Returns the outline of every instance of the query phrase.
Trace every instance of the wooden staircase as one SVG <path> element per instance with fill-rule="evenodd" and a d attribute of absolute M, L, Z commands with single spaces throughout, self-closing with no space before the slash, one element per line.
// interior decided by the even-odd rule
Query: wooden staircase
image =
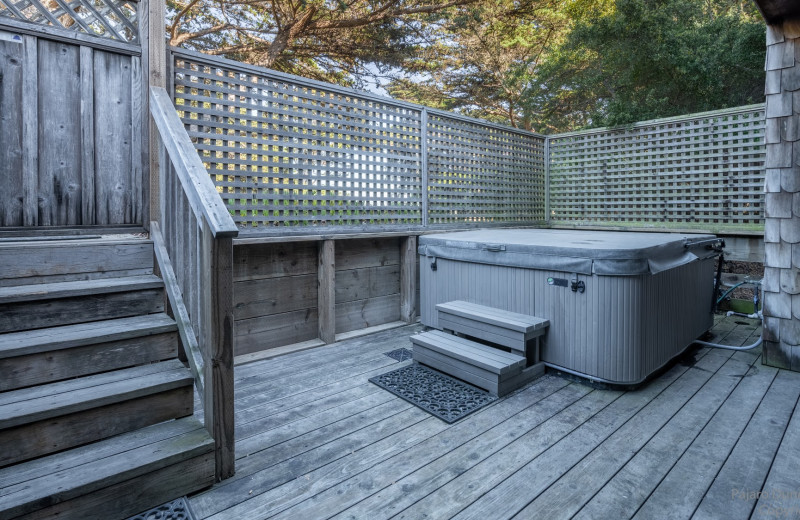
<path fill-rule="evenodd" d="M 178 359 L 178 334 L 175 321 L 164 312 L 164 285 L 153 273 L 153 244 L 149 240 L 131 237 L 123 239 L 95 238 L 83 239 L 0 242 L 0 379 L 0 520 L 16 518 L 125 518 L 180 496 L 212 485 L 215 477 L 214 441 L 194 414 L 194 382 L 191 371 Z"/>
<path fill-rule="evenodd" d="M 495 395 L 504 396 L 544 374 L 544 364 L 539 361 L 539 341 L 549 327 L 549 320 L 462 301 L 453 301 L 436 305 L 439 324 L 445 331 L 429 331 L 411 337 L 414 360 L 480 387 Z"/>

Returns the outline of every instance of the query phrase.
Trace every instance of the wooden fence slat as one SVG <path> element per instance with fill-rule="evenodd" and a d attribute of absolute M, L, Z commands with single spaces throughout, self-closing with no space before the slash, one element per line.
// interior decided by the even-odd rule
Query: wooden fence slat
<path fill-rule="evenodd" d="M 38 200 L 39 226 L 79 225 L 82 214 L 81 203 L 81 151 L 76 141 L 81 135 L 81 111 L 80 50 L 77 46 L 42 39 L 38 41 L 38 59 L 39 75 L 37 88 L 38 98 Z M 32 143 L 26 142 L 24 147 L 31 147 Z"/>
<path fill-rule="evenodd" d="M 83 45 L 80 49 L 81 104 L 81 175 L 82 197 L 82 225 L 96 225 L 95 190 L 95 143 L 94 120 L 94 49 Z"/>
<path fill-rule="evenodd" d="M 25 61 L 24 39 L 14 40 L 0 40 L 0 71 L 3 76 L 0 86 L 0 112 L 2 119 L 0 126 L 0 178 L 3 188 L 0 192 L 0 226 L 22 226 L 24 221 L 23 160 L 23 100 L 25 96 L 23 84 Z"/>

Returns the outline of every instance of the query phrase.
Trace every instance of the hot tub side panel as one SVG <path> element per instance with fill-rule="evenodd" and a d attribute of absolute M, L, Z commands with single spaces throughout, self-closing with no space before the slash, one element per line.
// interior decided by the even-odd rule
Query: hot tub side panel
<path fill-rule="evenodd" d="M 654 275 L 624 276 L 577 276 L 587 285 L 584 293 L 571 292 L 571 288 L 548 284 L 549 277 L 571 280 L 573 275 L 569 273 L 490 265 L 437 259 L 437 271 L 430 270 L 430 258 L 420 258 L 421 294 L 421 319 L 423 324 L 438 328 L 435 304 L 448 301 L 463 300 L 548 319 L 551 323 L 542 347 L 542 359 L 551 365 L 568 369 L 594 378 L 621 383 L 639 382 L 680 352 L 711 325 L 710 305 L 711 291 L 708 284 L 713 274 L 713 261 L 705 261 L 701 269 L 694 263 Z"/>
<path fill-rule="evenodd" d="M 435 307 L 437 303 L 455 300 L 463 300 L 549 319 L 550 325 L 542 346 L 542 361 L 594 377 L 616 381 L 629 381 L 640 373 L 641 317 L 642 310 L 640 277 L 605 277 L 577 275 L 586 285 L 585 293 L 572 292 L 569 287 L 548 284 L 548 278 L 571 280 L 573 275 L 569 273 L 490 265 L 438 259 L 436 272 L 430 269 L 430 259 L 422 256 L 420 265 L 421 287 L 421 319 L 423 324 L 439 329 Z"/>
<path fill-rule="evenodd" d="M 647 297 L 643 299 L 644 306 L 643 319 L 643 347 L 642 372 L 649 374 L 680 353 L 696 339 L 711 328 L 713 324 L 712 304 L 713 296 L 714 258 L 699 261 L 643 278 L 643 290 Z"/>

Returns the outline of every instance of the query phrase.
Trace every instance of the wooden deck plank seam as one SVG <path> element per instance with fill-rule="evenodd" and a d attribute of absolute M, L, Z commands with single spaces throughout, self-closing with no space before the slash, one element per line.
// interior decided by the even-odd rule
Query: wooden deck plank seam
<path fill-rule="evenodd" d="M 711 376 L 702 387 L 698 389 L 694 396 L 690 399 L 667 421 L 631 456 L 622 464 L 616 470 L 606 481 L 603 486 L 599 486 L 597 490 L 589 497 L 585 500 L 581 507 L 575 514 L 577 515 L 600 493 L 625 470 L 629 468 L 638 455 L 649 447 L 653 441 L 667 428 L 674 425 L 673 421 L 692 404 L 692 400 L 711 384 L 714 376 Z M 719 405 L 698 430 L 679 455 L 675 455 L 674 462 L 670 465 L 670 469 L 666 470 L 658 482 L 653 485 L 651 491 L 648 495 L 642 502 L 642 505 L 652 493 L 668 475 L 672 469 L 689 449 L 707 426 L 711 422 L 733 393 L 738 386 L 745 378 L 744 375 L 735 386 L 728 390 L 725 398 L 720 401 Z M 723 368 L 734 359 L 732 354 L 728 359 L 725 364 L 721 366 L 715 375 L 719 375 L 719 371 L 724 369 Z M 749 365 L 748 372 L 752 370 L 752 365 Z"/>
<path fill-rule="evenodd" d="M 648 446 L 647 445 L 671 424 L 675 419 L 704 388 L 710 383 L 714 376 L 719 374 L 722 369 L 726 366 L 727 362 L 714 372 L 714 374 L 705 383 L 702 387 L 697 390 L 694 395 L 675 412 L 671 418 L 667 421 L 651 436 L 649 441 L 643 445 L 641 449 L 637 450 L 636 455 Z M 691 445 L 691 441 L 675 459 L 670 466 L 670 468 L 653 488 L 646 498 L 634 514 L 635 515 L 647 501 L 674 466 Z M 725 399 L 722 399 L 718 405 L 704 423 L 700 431 L 706 427 L 724 404 L 728 396 L 730 396 L 743 379 L 744 375 L 727 393 Z M 626 464 L 621 466 L 615 474 L 617 474 L 634 458 L 631 457 Z M 734 353 L 731 353 L 728 362 L 732 359 Z"/>
<path fill-rule="evenodd" d="M 525 406 L 508 417 L 504 418 L 501 422 L 495 422 L 489 425 L 485 425 L 483 430 L 475 428 L 454 440 L 454 444 L 451 451 L 463 446 L 468 443 L 473 441 L 487 432 L 497 427 L 501 424 L 509 423 L 507 421 L 514 421 L 522 413 L 536 403 L 534 403 L 528 406 Z M 419 466 L 414 466 L 412 470 L 402 476 L 404 477 L 428 465 L 440 457 L 436 456 L 431 459 L 425 459 Z M 288 516 L 292 516 L 291 509 L 277 513 L 276 517 L 283 518 L 287 518 Z M 592 393 L 596 390 L 590 389 L 583 397 Z M 450 428 L 444 431 L 456 431 L 459 429 Z M 391 464 L 391 459 L 384 461 L 384 464 Z M 461 423 L 463 429 L 467 428 L 466 423 Z M 572 383 L 566 386 L 574 386 L 574 383 Z M 441 432 L 437 435 L 443 435 L 445 432 Z M 352 507 L 356 503 L 352 503 L 349 507 Z M 433 443 L 434 436 L 430 439 Z M 354 476 L 347 480 L 351 480 L 356 476 Z M 393 482 L 386 484 L 391 486 Z M 377 492 L 384 488 L 382 488 L 375 491 Z M 334 488 L 330 488 L 328 491 L 332 490 Z M 404 456 L 408 458 L 408 455 Z M 295 509 L 298 506 L 294 506 Z M 374 469 L 375 467 L 369 469 Z M 538 402 L 540 402 L 541 398 Z"/>

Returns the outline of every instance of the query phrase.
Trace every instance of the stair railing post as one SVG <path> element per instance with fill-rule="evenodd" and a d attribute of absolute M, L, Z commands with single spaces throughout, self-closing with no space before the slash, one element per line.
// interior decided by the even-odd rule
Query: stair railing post
<path fill-rule="evenodd" d="M 203 265 L 201 280 L 201 298 L 205 318 L 203 322 L 203 346 L 205 362 L 204 411 L 205 425 L 215 440 L 215 477 L 218 482 L 234 474 L 235 451 L 234 442 L 234 411 L 233 350 L 234 324 L 232 290 L 233 286 L 232 268 L 233 258 L 233 243 L 230 237 L 214 237 L 204 218 L 202 229 L 202 245 L 201 258 Z"/>

